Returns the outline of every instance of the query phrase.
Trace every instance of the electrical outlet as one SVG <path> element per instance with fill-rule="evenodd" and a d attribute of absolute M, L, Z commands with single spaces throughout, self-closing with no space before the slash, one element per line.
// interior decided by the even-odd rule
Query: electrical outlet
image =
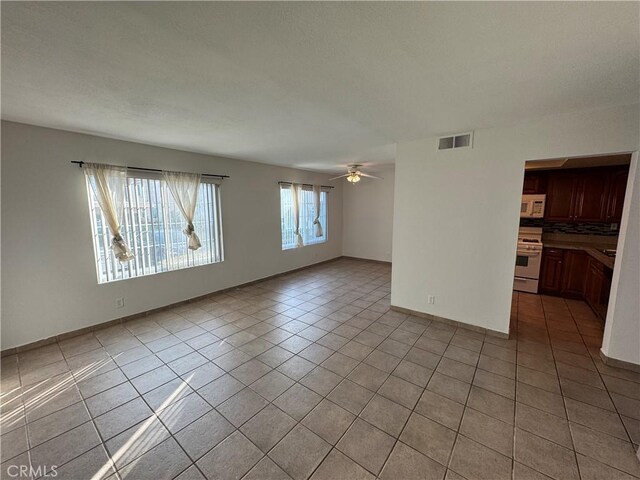
<path fill-rule="evenodd" d="M 431 295 L 429 295 L 427 299 L 429 305 L 430 304 L 435 304 L 435 296 Z"/>
<path fill-rule="evenodd" d="M 115 303 L 116 301 L 116 308 L 123 308 L 125 303 L 124 301 L 124 297 L 117 297 Z"/>

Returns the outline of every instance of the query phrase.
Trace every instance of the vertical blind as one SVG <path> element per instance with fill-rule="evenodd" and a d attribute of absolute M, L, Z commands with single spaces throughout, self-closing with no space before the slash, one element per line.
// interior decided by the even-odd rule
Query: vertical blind
<path fill-rule="evenodd" d="M 326 242 L 328 229 L 327 216 L 327 191 L 320 191 L 320 222 L 323 228 L 323 235 L 319 237 L 315 237 L 315 226 L 312 224 L 316 216 L 314 202 L 313 191 L 309 189 L 304 189 L 300 191 L 300 232 L 303 238 L 304 245 L 311 245 Z M 291 249 L 296 247 L 295 221 L 293 210 L 293 190 L 290 185 L 281 185 L 280 191 L 281 203 L 281 216 L 282 250 Z"/>
<path fill-rule="evenodd" d="M 132 261 L 123 264 L 118 262 L 110 250 L 111 236 L 101 210 L 89 184 L 88 190 L 98 281 L 102 283 L 223 261 L 222 236 L 222 228 L 220 210 L 219 185 L 205 181 L 200 184 L 195 218 L 193 223 L 203 246 L 195 251 L 188 249 L 188 237 L 183 233 L 184 225 L 184 218 L 172 197 L 164 180 L 152 176 L 136 175 L 127 177 L 124 210 L 121 221 L 122 226 L 121 234 L 135 256 Z"/>

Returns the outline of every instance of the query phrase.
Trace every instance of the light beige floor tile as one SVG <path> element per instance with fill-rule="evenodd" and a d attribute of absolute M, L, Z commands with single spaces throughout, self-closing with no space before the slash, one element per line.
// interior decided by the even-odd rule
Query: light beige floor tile
<path fill-rule="evenodd" d="M 273 370 L 250 385 L 251 389 L 252 389 L 267 400 L 272 401 L 292 386 L 295 382 L 285 375 L 275 370 Z"/>
<path fill-rule="evenodd" d="M 289 480 L 292 478 L 284 472 L 279 466 L 268 457 L 265 457 L 257 463 L 241 480 Z"/>
<path fill-rule="evenodd" d="M 232 424 L 216 411 L 212 410 L 189 425 L 176 434 L 175 438 L 194 461 L 199 459 L 203 455 L 217 445 L 235 430 Z"/>
<path fill-rule="evenodd" d="M 471 385 L 467 383 L 439 373 L 435 372 L 432 376 L 426 388 L 431 391 L 463 404 L 466 403 L 467 398 Z"/>
<path fill-rule="evenodd" d="M 484 414 L 471 408 L 466 408 L 463 417 L 460 429 L 460 433 L 473 440 L 497 451 L 508 457 L 512 457 L 513 443 L 513 425 L 506 423 Z"/>
<path fill-rule="evenodd" d="M 468 479 L 489 480 L 507 480 L 511 479 L 511 459 L 500 454 L 480 444 L 461 435 L 458 435 L 449 466 L 450 469 Z"/>
<path fill-rule="evenodd" d="M 390 435 L 395 437 L 399 436 L 411 412 L 406 408 L 379 395 L 375 395 L 359 416 L 364 420 Z"/>
<path fill-rule="evenodd" d="M 296 425 L 296 421 L 284 412 L 272 405 L 269 405 L 243 425 L 240 429 L 242 433 L 264 452 L 266 453 L 272 448 Z"/>
<path fill-rule="evenodd" d="M 387 457 L 391 451 L 395 443 L 395 439 L 389 435 L 360 419 L 357 419 L 337 444 L 336 448 L 375 475 L 378 475 Z"/>
<path fill-rule="evenodd" d="M 201 458 L 197 463 L 197 465 L 206 477 L 223 479 L 230 478 L 242 478 L 263 456 L 262 452 L 242 434 L 238 431 L 236 431 Z"/>
<path fill-rule="evenodd" d="M 380 475 L 381 480 L 394 480 L 398 479 L 409 480 L 439 480 L 443 478 L 446 468 L 421 453 L 398 441 L 395 446 L 389 458 Z"/>
<path fill-rule="evenodd" d="M 223 416 L 237 428 L 239 427 L 265 407 L 269 403 L 250 389 L 246 388 L 235 395 L 218 406 L 217 409 Z"/>
<path fill-rule="evenodd" d="M 635 476 L 640 477 L 640 463 L 637 458 L 631 443 L 619 439 L 577 424 L 571 422 L 570 427 L 576 452 L 618 469 Z"/>
<path fill-rule="evenodd" d="M 400 437 L 400 441 L 408 445 L 443 465 L 447 464 L 456 436 L 455 432 L 414 412 L 410 418 Z"/>
<path fill-rule="evenodd" d="M 455 431 L 458 430 L 464 410 L 464 405 L 437 394 L 428 390 L 425 390 L 415 408 L 416 412 L 449 428 Z"/>
<path fill-rule="evenodd" d="M 374 393 L 355 383 L 345 379 L 326 397 L 328 399 L 354 414 L 359 414 L 373 395 Z"/>
<path fill-rule="evenodd" d="M 302 420 L 323 398 L 313 391 L 298 383 L 297 383 L 273 401 L 273 404 L 298 421 Z"/>
<path fill-rule="evenodd" d="M 567 480 L 574 479 L 579 480 L 579 475 L 573 451 L 525 431 L 516 428 L 515 443 L 515 459 L 519 462 L 547 475 L 557 480 Z"/>
<path fill-rule="evenodd" d="M 355 419 L 355 415 L 351 413 L 330 401 L 325 399 L 320 402 L 302 421 L 303 424 L 330 444 L 334 445 L 349 427 Z"/>
<path fill-rule="evenodd" d="M 618 414 L 613 412 L 589 405 L 569 398 L 565 398 L 565 402 L 569 421 L 574 422 L 611 435 L 626 441 L 628 437 L 622 422 Z"/>
<path fill-rule="evenodd" d="M 569 425 L 566 419 L 556 416 L 521 403 L 516 403 L 516 424 L 518 428 L 522 429 L 568 448 L 573 448 Z"/>
<path fill-rule="evenodd" d="M 578 463 L 582 480 L 600 480 L 604 479 L 611 480 L 633 480 L 635 477 L 609 466 L 581 454 L 577 454 Z"/>
<path fill-rule="evenodd" d="M 322 461 L 327 454 L 331 450 L 331 446 L 311 431 L 302 425 L 298 424 L 295 428 L 284 437 L 280 443 L 274 447 L 269 454 L 269 457 L 276 463 L 289 475 L 295 480 L 302 480 L 308 478 L 315 469 Z"/>

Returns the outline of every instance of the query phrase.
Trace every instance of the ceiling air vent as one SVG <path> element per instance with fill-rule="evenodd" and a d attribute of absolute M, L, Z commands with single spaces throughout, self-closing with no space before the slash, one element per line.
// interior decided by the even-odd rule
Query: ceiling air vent
<path fill-rule="evenodd" d="M 439 138 L 439 144 L 438 149 L 441 150 L 453 149 L 464 148 L 472 148 L 473 132 L 468 133 L 460 134 L 452 136 L 444 137 Z"/>

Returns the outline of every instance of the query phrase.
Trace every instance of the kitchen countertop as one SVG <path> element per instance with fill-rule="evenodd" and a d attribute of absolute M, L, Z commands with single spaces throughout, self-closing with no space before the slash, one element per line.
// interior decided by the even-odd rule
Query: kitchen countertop
<path fill-rule="evenodd" d="M 617 237 L 584 236 L 578 235 L 548 234 L 550 235 L 543 235 L 543 243 L 545 248 L 556 248 L 574 250 L 582 250 L 600 262 L 608 268 L 614 269 L 615 257 L 610 257 L 599 251 L 602 249 L 616 249 L 617 245 Z"/>

